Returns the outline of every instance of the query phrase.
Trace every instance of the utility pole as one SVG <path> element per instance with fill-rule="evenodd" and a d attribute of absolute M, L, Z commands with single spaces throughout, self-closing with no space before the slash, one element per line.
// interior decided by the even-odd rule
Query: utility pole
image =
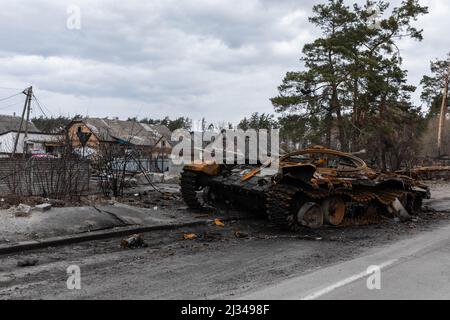
<path fill-rule="evenodd" d="M 31 106 L 31 102 L 33 94 L 33 89 L 31 86 L 28 90 L 27 98 L 27 102 L 28 104 L 26 117 L 25 128 L 25 133 L 24 137 L 27 138 L 28 134 L 28 129 L 30 117 Z"/>
<path fill-rule="evenodd" d="M 23 152 L 24 156 L 28 153 L 28 147 L 27 142 L 30 117 L 31 105 L 31 103 L 33 95 L 33 89 L 31 86 L 28 90 L 28 97 L 27 95 L 28 105 L 26 119 L 25 125 L 24 142 Z"/>
<path fill-rule="evenodd" d="M 20 136 L 20 134 L 22 130 L 23 124 L 25 118 L 26 116 L 24 144 L 28 133 L 28 128 L 29 118 L 31 106 L 31 101 L 33 93 L 32 87 L 30 87 L 22 92 L 28 97 L 26 98 L 22 114 L 21 119 L 20 125 L 17 133 L 14 145 L 14 148 L 11 157 L 15 157 L 14 156 L 17 150 L 17 147 Z M 22 151 L 25 152 L 25 150 Z"/>
<path fill-rule="evenodd" d="M 445 76 L 444 80 L 444 84 L 442 100 L 440 115 L 438 129 L 438 156 L 441 156 L 442 148 L 442 139 L 444 126 L 447 110 L 447 99 L 449 87 L 450 69 L 450 67 L 449 67 Z"/>

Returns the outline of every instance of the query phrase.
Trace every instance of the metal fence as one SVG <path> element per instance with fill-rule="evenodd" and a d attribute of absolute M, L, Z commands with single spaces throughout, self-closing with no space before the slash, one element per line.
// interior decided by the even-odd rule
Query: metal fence
<path fill-rule="evenodd" d="M 143 169 L 148 172 L 155 172 L 162 173 L 168 171 L 170 167 L 171 160 L 167 158 L 165 159 L 161 158 L 151 159 L 146 159 L 145 158 L 141 159 L 131 160 L 126 163 L 126 171 L 134 173 L 139 172 Z M 122 168 L 124 160 L 123 158 L 117 160 L 114 164 L 114 168 Z"/>

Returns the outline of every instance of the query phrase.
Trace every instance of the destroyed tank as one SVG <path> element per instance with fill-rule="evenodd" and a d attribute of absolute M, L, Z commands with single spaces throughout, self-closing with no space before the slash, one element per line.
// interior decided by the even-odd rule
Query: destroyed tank
<path fill-rule="evenodd" d="M 232 165 L 211 163 L 191 164 L 184 167 L 181 178 L 181 193 L 186 204 L 193 209 L 201 209 L 208 206 L 244 209 L 265 214 L 272 223 L 281 227 L 296 231 L 302 227 L 319 228 L 324 224 L 335 226 L 346 224 L 364 224 L 379 221 L 384 216 L 392 217 L 396 216 L 405 217 L 416 214 L 422 205 L 422 200 L 430 196 L 429 188 L 418 181 L 404 175 L 378 173 L 368 167 L 363 160 L 353 155 L 320 147 L 314 147 L 287 154 L 279 158 L 276 172 L 268 170 L 269 165 Z"/>

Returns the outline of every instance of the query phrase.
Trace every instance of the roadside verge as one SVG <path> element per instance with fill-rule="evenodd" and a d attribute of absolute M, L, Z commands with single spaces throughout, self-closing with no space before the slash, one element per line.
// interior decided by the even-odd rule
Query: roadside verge
<path fill-rule="evenodd" d="M 169 230 L 207 225 L 214 225 L 214 219 L 207 219 L 199 221 L 149 226 L 117 227 L 112 229 L 93 231 L 80 234 L 54 237 L 40 240 L 23 241 L 12 245 L 0 245 L 0 255 L 10 254 L 19 252 L 66 245 L 83 242 L 105 239 L 129 235 L 154 231 Z M 236 220 L 248 219 L 248 217 L 231 217 L 220 220 L 224 222 Z"/>

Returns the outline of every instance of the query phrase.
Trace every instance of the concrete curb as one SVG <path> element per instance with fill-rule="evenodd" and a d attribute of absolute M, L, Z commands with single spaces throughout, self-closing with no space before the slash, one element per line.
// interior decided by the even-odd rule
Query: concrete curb
<path fill-rule="evenodd" d="M 152 231 L 171 230 L 188 227 L 192 227 L 206 225 L 215 223 L 213 219 L 204 220 L 184 223 L 152 226 L 121 227 L 117 227 L 111 230 L 111 229 L 99 231 L 94 231 L 86 233 L 66 236 L 54 237 L 41 240 L 34 240 L 21 242 L 13 245 L 0 245 L 0 255 L 15 253 L 19 252 L 59 246 L 96 240 L 100 240 L 139 233 L 151 232 Z M 231 218 L 221 219 L 225 222 L 233 220 L 243 220 L 242 217 L 235 217 Z"/>

